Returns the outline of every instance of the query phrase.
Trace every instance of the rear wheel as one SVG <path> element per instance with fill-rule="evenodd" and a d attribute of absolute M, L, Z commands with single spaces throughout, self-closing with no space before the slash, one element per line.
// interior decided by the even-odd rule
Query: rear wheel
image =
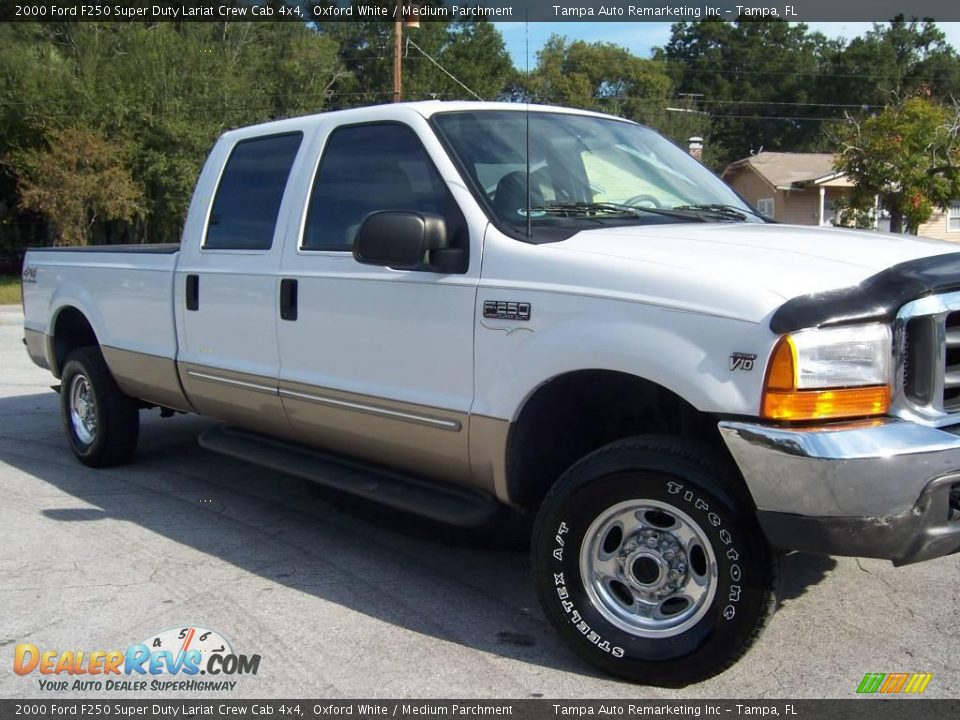
<path fill-rule="evenodd" d="M 733 664 L 756 639 L 773 607 L 774 570 L 771 554 L 756 523 L 749 499 L 730 491 L 737 481 L 705 451 L 678 438 L 649 436 L 618 441 L 587 456 L 565 473 L 547 497 L 538 515 L 533 542 L 533 568 L 540 598 L 546 613 L 565 640 L 585 659 L 611 673 L 644 684 L 682 685 L 711 677 Z"/>
<path fill-rule="evenodd" d="M 83 464 L 93 467 L 105 467 L 118 465 L 128 462 L 136 450 L 139 432 L 139 412 L 136 400 L 124 394 L 113 379 L 98 347 L 84 347 L 73 351 L 66 360 L 61 378 L 61 409 L 65 430 L 73 452 Z"/>

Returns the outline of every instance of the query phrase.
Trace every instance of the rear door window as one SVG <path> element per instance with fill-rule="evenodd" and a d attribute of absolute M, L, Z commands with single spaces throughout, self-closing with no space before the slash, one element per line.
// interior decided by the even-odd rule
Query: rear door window
<path fill-rule="evenodd" d="M 218 186 L 209 219 L 204 247 L 208 249 L 266 250 L 271 248 L 281 203 L 293 163 L 302 140 L 302 132 L 242 140 L 235 145 L 227 162 Z"/>

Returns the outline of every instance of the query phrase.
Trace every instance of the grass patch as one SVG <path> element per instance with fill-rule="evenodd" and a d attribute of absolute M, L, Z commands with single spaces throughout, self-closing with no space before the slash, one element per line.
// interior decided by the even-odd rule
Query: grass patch
<path fill-rule="evenodd" d="M 19 276 L 7 276 L 0 276 L 0 305 L 9 304 L 21 304 L 21 281 Z"/>

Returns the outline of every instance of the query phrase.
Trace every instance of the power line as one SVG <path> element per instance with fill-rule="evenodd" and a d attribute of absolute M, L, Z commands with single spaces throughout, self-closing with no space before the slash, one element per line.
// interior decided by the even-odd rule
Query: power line
<path fill-rule="evenodd" d="M 937 80 L 939 76 L 919 76 L 908 73 L 904 75 L 898 71 L 895 76 L 891 74 L 847 73 L 823 72 L 808 72 L 792 70 L 788 71 L 758 70 L 737 69 L 729 70 L 708 68 L 704 67 L 700 68 L 689 67 L 689 71 L 703 70 L 709 74 L 732 75 L 794 76 L 813 77 L 847 78 L 866 79 L 891 79 L 895 77 L 899 80 Z M 671 69 L 667 63 L 667 70 Z"/>
<path fill-rule="evenodd" d="M 791 121 L 804 122 L 843 122 L 843 117 L 819 117 L 797 116 L 738 115 L 730 115 L 726 114 L 720 115 L 716 115 L 710 114 L 711 119 L 742 119 L 765 120 Z"/>
<path fill-rule="evenodd" d="M 871 109 L 881 109 L 885 107 L 884 105 L 855 103 L 846 104 L 838 103 L 799 102 L 783 101 L 759 101 L 737 100 L 709 99 L 702 99 L 695 102 L 705 104 L 740 105 L 760 105 L 783 106 L 824 107 L 850 108 Z"/>
<path fill-rule="evenodd" d="M 467 86 L 415 43 L 409 37 L 405 40 L 408 45 L 413 47 L 421 53 L 438 68 L 459 85 L 478 100 L 483 100 L 483 98 Z"/>
<path fill-rule="evenodd" d="M 703 104 L 726 105 L 752 105 L 790 107 L 811 107 L 857 109 L 883 109 L 886 105 L 868 104 L 857 104 L 775 101 L 760 101 L 724 100 L 718 99 L 716 100 L 699 100 L 691 104 L 691 109 L 695 110 L 695 105 Z M 640 96 L 612 96 L 594 95 L 592 99 L 605 102 L 629 102 L 642 105 L 661 104 L 665 102 L 671 102 L 675 103 L 683 98 L 647 98 Z"/>

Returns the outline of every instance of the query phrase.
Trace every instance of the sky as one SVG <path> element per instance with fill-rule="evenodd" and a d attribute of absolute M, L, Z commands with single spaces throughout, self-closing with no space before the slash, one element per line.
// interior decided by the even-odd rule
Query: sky
<path fill-rule="evenodd" d="M 536 64 L 536 53 L 553 33 L 589 42 L 606 41 L 625 47 L 634 54 L 643 57 L 649 56 L 651 48 L 664 45 L 669 39 L 671 22 L 540 22 L 529 24 L 530 68 Z M 526 66 L 525 53 L 527 30 L 523 22 L 495 23 L 502 35 L 516 67 L 523 70 Z M 841 37 L 849 39 L 863 34 L 872 28 L 872 22 L 812 22 L 807 24 L 811 29 L 819 31 L 828 37 Z M 960 50 L 960 22 L 937 23 L 955 49 Z"/>

